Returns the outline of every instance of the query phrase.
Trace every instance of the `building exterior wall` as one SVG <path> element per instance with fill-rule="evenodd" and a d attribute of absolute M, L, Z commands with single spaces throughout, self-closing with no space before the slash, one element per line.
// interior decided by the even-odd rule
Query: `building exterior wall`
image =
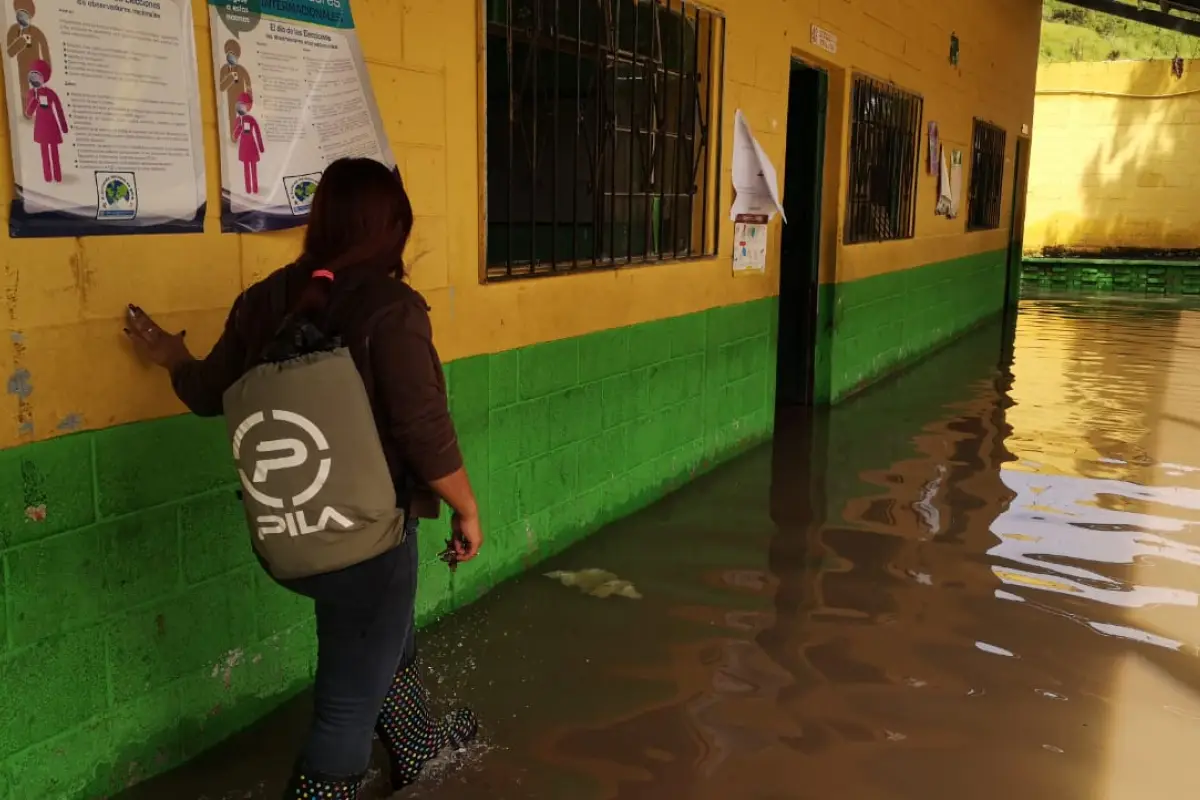
<path fill-rule="evenodd" d="M 825 398 L 838 401 L 938 346 L 1003 307 L 1012 208 L 1015 147 L 1024 126 L 1030 125 L 1040 26 L 1040 2 L 856 3 L 822 1 L 815 21 L 841 32 L 843 45 L 831 74 L 830 137 L 838 153 L 826 163 L 823 223 L 822 295 L 817 306 L 827 311 L 829 352 L 819 359 L 818 386 L 828 386 Z M 846 195 L 849 84 L 846 67 L 889 80 L 924 99 L 915 235 L 909 240 L 845 246 L 840 235 Z M 968 232 L 966 200 L 957 219 L 934 215 L 938 180 L 925 169 L 925 126 L 936 121 L 945 151 L 957 148 L 964 152 L 964 191 L 969 187 L 973 118 L 990 121 L 1007 131 L 1001 225 L 997 230 Z M 962 42 L 959 66 L 949 64 L 951 34 Z"/>
<path fill-rule="evenodd" d="M 1198 62 L 1185 62 L 1183 78 L 1173 76 L 1171 61 L 1053 64 L 1039 69 L 1035 113 L 1036 136 L 1032 156 L 1024 246 L 1026 253 L 1041 255 L 1175 256 L 1200 252 L 1200 212 L 1192 197 L 1200 170 L 1200 144 L 1193 133 L 1200 131 L 1200 78 Z"/>
<path fill-rule="evenodd" d="M 138 364 L 122 343 L 120 319 L 127 301 L 136 300 L 201 350 L 213 341 L 236 292 L 296 256 L 301 234 L 222 235 L 211 215 L 203 235 L 5 241 L 2 248 L 6 335 L 0 368 L 8 378 L 0 450 L 0 797 L 45 799 L 100 796 L 195 755 L 311 679 L 313 627 L 307 605 L 270 585 L 249 554 L 220 423 L 183 416 L 162 376 Z M 772 426 L 779 257 L 773 246 L 765 275 L 731 276 L 732 224 L 720 209 L 720 255 L 713 259 L 543 279 L 481 284 L 482 210 L 478 9 L 475 0 L 355 0 L 354 11 L 381 111 L 416 208 L 417 225 L 408 256 L 413 283 L 429 300 L 468 466 L 485 510 L 489 544 L 483 561 L 452 576 L 432 557 L 446 536 L 444 522 L 424 529 L 419 611 L 423 622 L 475 598 L 494 584 L 769 434 Z M 934 217 L 935 179 L 921 172 L 915 238 L 886 244 L 841 246 L 851 73 L 860 70 L 924 95 L 926 121 L 938 121 L 943 139 L 969 153 L 972 116 L 987 118 L 1008 129 L 1010 161 L 1018 131 L 1031 115 L 1040 4 L 1035 0 L 719 0 L 714 3 L 727 19 L 719 180 L 729 203 L 733 112 L 742 108 L 776 167 L 784 168 L 789 60 L 798 56 L 829 71 L 831 88 L 823 208 L 818 383 L 834 401 L 928 350 L 1001 307 L 1007 230 L 967 234 L 965 220 Z M 211 66 L 200 60 L 210 198 L 219 195 Z M 813 23 L 839 34 L 836 55 L 809 44 Z M 207 16 L 196 0 L 198 52 L 207 52 Z M 2 159 L 0 203 L 7 213 L 12 167 Z M 951 32 L 963 43 L 960 66 L 948 64 Z"/>

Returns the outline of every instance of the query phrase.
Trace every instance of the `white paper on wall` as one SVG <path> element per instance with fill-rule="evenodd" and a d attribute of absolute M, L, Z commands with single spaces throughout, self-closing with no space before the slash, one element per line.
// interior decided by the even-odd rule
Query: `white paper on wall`
<path fill-rule="evenodd" d="M 935 174 L 939 167 L 938 161 L 941 151 L 939 131 L 939 127 L 937 122 L 930 122 L 928 128 L 928 153 L 927 170 L 929 174 Z"/>
<path fill-rule="evenodd" d="M 949 166 L 945 152 L 941 150 L 937 162 L 940 166 L 938 182 L 939 186 L 939 195 L 935 212 L 939 215 L 949 215 L 952 203 L 952 192 Z"/>
<path fill-rule="evenodd" d="M 735 222 L 740 215 L 764 215 L 770 220 L 778 212 L 787 221 L 780 199 L 777 173 L 772 163 L 755 138 L 741 110 L 735 113 L 735 135 L 733 159 L 733 183 L 736 196 L 729 217 Z"/>
<path fill-rule="evenodd" d="M 962 172 L 963 168 L 963 155 L 961 150 L 955 150 L 952 155 L 950 171 L 951 199 L 949 217 L 953 219 L 958 217 L 961 205 L 963 180 Z"/>

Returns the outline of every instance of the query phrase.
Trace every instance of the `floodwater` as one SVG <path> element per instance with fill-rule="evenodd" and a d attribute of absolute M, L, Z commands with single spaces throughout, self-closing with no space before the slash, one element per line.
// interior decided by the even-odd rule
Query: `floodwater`
<path fill-rule="evenodd" d="M 999 324 L 981 329 L 899 377 L 815 419 L 781 418 L 776 442 L 723 467 L 634 518 L 612 527 L 424 634 L 428 664 L 443 678 L 438 692 L 473 704 L 486 723 L 485 740 L 438 769 L 405 796 L 443 799 L 796 800 L 846 798 L 1142 800 L 1200 795 L 1200 303 L 1070 298 L 1025 299 L 1013 339 Z M 129 798 L 277 798 L 304 729 L 304 699 L 194 766 L 143 787 Z M 592 596 L 539 573 L 602 568 L 631 583 L 641 598 Z"/>

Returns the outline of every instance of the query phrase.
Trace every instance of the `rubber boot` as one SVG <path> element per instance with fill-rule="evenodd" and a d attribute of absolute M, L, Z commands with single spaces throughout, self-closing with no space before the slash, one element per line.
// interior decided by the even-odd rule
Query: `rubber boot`
<path fill-rule="evenodd" d="M 437 722 L 432 719 L 429 708 L 429 696 L 421 682 L 417 665 L 415 661 L 400 668 L 386 697 L 375 729 L 388 752 L 391 765 L 393 790 L 399 791 L 416 781 L 422 768 L 448 746 L 462 747 L 474 739 L 478 731 L 478 721 L 470 709 L 458 709 Z"/>
<path fill-rule="evenodd" d="M 358 800 L 362 777 L 343 779 L 329 778 L 298 767 L 283 796 L 283 800 Z"/>

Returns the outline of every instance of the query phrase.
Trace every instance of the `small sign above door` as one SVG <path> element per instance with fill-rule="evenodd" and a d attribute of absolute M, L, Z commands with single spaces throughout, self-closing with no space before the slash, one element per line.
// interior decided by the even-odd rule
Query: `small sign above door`
<path fill-rule="evenodd" d="M 811 26 L 811 33 L 810 40 L 812 44 L 832 54 L 836 54 L 838 50 L 838 36 L 834 33 L 815 24 Z"/>

